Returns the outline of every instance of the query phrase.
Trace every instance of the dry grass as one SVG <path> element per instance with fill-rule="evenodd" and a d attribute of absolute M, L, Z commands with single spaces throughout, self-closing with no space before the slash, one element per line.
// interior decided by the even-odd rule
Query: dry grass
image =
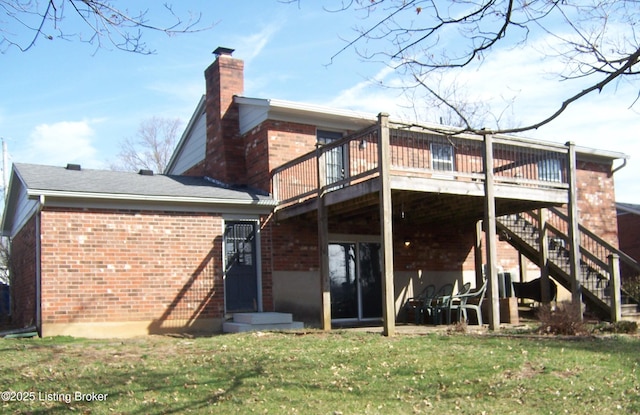
<path fill-rule="evenodd" d="M 637 376 L 640 339 L 628 336 L 585 337 L 561 339 L 550 336 L 480 336 L 455 333 L 387 338 L 374 334 L 350 331 L 325 333 L 312 331 L 304 333 L 258 333 L 227 335 L 196 339 L 157 337 L 123 340 L 97 341 L 65 338 L 0 340 L 3 358 L 0 365 L 5 391 L 35 393 L 34 400 L 0 402 L 1 413 L 167 414 L 172 413 L 383 414 L 541 414 L 558 413 L 587 414 L 640 413 L 640 383 Z M 108 394 L 105 400 L 92 402 L 58 399 L 39 399 L 45 394 L 72 394 L 76 392 Z"/>

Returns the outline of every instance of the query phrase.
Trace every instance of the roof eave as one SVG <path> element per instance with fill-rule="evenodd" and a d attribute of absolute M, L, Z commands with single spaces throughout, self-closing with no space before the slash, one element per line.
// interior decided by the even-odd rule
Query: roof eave
<path fill-rule="evenodd" d="M 278 203 L 272 199 L 240 199 L 218 198 L 199 197 L 150 195 L 128 194 L 100 193 L 47 190 L 39 189 L 27 189 L 27 195 L 31 198 L 40 198 L 42 195 L 46 198 L 67 199 L 87 199 L 94 200 L 131 202 L 164 203 L 190 204 L 213 205 L 257 206 L 257 207 L 274 208 Z"/>
<path fill-rule="evenodd" d="M 244 105 L 248 107 L 260 108 L 262 116 L 258 117 L 242 130 L 241 133 L 245 133 L 258 125 L 265 120 L 288 121 L 313 124 L 320 128 L 327 128 L 341 130 L 356 130 L 369 126 L 377 121 L 377 117 L 372 114 L 343 109 L 339 109 L 304 103 L 273 99 L 252 98 L 239 96 L 234 96 L 234 102 L 240 106 Z"/>

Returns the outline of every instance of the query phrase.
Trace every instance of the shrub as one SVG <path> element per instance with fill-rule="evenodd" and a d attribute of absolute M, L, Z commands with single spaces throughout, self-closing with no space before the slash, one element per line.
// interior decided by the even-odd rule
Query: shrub
<path fill-rule="evenodd" d="M 449 327 L 447 330 L 448 333 L 466 333 L 467 331 L 467 323 L 464 321 L 460 321 L 455 324 Z"/>
<path fill-rule="evenodd" d="M 537 314 L 540 321 L 540 327 L 536 330 L 541 334 L 564 335 L 580 335 L 587 334 L 587 330 L 581 318 L 581 305 L 575 306 L 571 304 L 561 304 L 553 310 L 547 305 L 540 306 Z"/>

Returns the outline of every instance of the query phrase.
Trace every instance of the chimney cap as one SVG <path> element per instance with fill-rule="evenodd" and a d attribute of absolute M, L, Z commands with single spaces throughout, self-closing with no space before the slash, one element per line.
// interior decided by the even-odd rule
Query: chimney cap
<path fill-rule="evenodd" d="M 219 46 L 221 47 L 217 47 L 213 52 L 216 56 L 226 55 L 231 56 L 234 51 L 234 49 L 223 47 Z"/>

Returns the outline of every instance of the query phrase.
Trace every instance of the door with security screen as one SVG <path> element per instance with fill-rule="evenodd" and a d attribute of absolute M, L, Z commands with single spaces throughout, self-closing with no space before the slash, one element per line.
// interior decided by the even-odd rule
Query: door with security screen
<path fill-rule="evenodd" d="M 225 303 L 227 312 L 247 312 L 258 311 L 258 284 L 256 258 L 256 222 L 227 222 L 225 226 L 224 238 L 225 260 Z"/>

